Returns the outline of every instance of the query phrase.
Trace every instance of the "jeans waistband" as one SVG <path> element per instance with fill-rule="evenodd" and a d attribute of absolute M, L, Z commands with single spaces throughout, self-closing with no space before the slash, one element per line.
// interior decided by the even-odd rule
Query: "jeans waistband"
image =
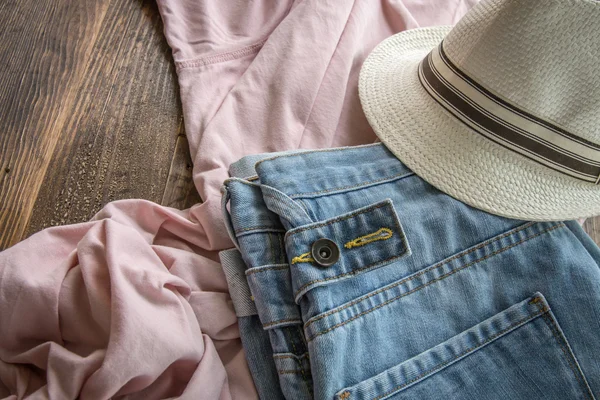
<path fill-rule="evenodd" d="M 261 184 L 268 186 L 275 187 L 293 199 L 317 197 L 329 194 L 340 193 L 359 187 L 365 187 L 415 174 L 402 163 L 381 143 L 367 145 L 332 149 L 316 150 L 270 157 L 256 163 L 255 168 L 261 178 Z"/>

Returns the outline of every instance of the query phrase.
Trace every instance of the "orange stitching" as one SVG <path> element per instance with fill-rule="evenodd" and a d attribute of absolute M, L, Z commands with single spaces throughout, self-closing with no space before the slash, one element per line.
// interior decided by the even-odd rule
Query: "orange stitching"
<path fill-rule="evenodd" d="M 258 269 L 252 269 L 248 270 L 245 272 L 246 276 L 253 275 L 251 274 L 262 272 L 268 270 L 278 270 L 287 269 L 290 267 L 286 264 L 282 265 L 278 265 L 267 267 L 255 267 Z"/>
<path fill-rule="evenodd" d="M 338 397 L 343 400 L 348 399 L 350 397 L 350 393 L 348 391 L 344 391 L 346 392 L 341 393 Z"/>
<path fill-rule="evenodd" d="M 378 231 L 362 236 L 348 242 L 344 246 L 345 248 L 350 249 L 356 247 L 360 247 L 372 242 L 383 240 L 388 240 L 393 236 L 393 232 L 388 228 L 380 228 Z"/>
<path fill-rule="evenodd" d="M 586 381 L 582 376 L 581 371 L 577 367 L 573 365 L 572 361 L 574 361 L 574 355 L 565 347 L 566 339 L 560 332 L 554 320 L 550 315 L 546 314 L 543 318 L 553 335 L 557 341 L 571 369 L 584 392 L 586 392 L 586 398 L 593 399 L 593 395 L 591 393 Z M 542 307 L 547 311 L 550 310 L 546 307 Z"/>
<path fill-rule="evenodd" d="M 387 305 L 401 298 L 416 292 L 430 285 L 471 266 L 494 256 L 541 235 L 564 225 L 561 223 L 549 228 L 535 235 L 526 238 L 507 247 L 498 250 L 488 255 L 471 262 L 453 270 L 448 273 L 428 282 L 409 291 L 386 301 L 370 309 L 364 311 L 346 320 L 331 327 L 324 331 L 319 332 L 307 340 L 311 341 L 318 336 L 322 335 L 361 317 L 369 313 Z M 411 280 L 415 278 L 414 277 L 409 279 Z"/>
<path fill-rule="evenodd" d="M 401 280 L 391 285 L 378 290 L 374 292 L 354 300 L 347 304 L 320 315 L 314 317 L 306 323 L 304 327 L 306 328 L 311 324 L 332 314 L 334 314 L 343 310 L 380 293 L 394 288 L 406 282 L 414 279 L 432 270 L 449 263 L 457 259 L 467 255 L 479 249 L 502 239 L 506 237 L 517 233 L 532 226 L 536 222 L 530 222 L 508 232 L 498 237 L 489 239 L 481 243 L 475 247 L 465 252 L 458 253 L 458 254 L 435 264 L 407 278 Z"/>
<path fill-rule="evenodd" d="M 448 360 L 426 371 L 414 378 L 373 399 L 374 400 L 379 400 L 387 396 L 396 392 L 430 374 L 443 368 L 450 363 L 466 355 L 483 346 L 506 333 L 517 326 L 522 325 L 529 322 L 543 314 L 543 312 L 539 311 L 536 313 L 528 316 L 512 324 L 503 330 L 491 336 L 483 342 L 478 345 L 472 347 L 465 350 L 451 359 Z"/>
<path fill-rule="evenodd" d="M 389 262 L 397 258 L 400 258 L 406 255 L 406 250 L 404 253 L 397 255 L 381 261 L 376 262 L 360 268 L 350 271 L 346 273 L 326 278 L 321 279 L 313 280 L 305 284 L 296 291 L 295 297 L 306 288 L 311 285 L 315 283 L 324 282 L 339 278 L 357 274 L 365 270 L 374 268 L 378 265 L 384 264 Z"/>

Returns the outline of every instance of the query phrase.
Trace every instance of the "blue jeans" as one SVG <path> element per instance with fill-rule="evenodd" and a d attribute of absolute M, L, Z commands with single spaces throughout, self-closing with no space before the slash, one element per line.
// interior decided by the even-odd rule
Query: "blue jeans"
<path fill-rule="evenodd" d="M 258 322 L 241 332 L 257 387 L 270 398 L 307 399 L 592 399 L 600 395 L 600 251 L 576 222 L 530 222 L 503 218 L 469 207 L 432 187 L 406 167 L 381 144 L 270 156 L 256 164 L 256 176 L 230 179 L 223 185 L 231 233 L 243 261 L 244 284 L 248 294 L 238 301 L 252 307 Z M 254 371 L 271 371 L 261 378 Z"/>

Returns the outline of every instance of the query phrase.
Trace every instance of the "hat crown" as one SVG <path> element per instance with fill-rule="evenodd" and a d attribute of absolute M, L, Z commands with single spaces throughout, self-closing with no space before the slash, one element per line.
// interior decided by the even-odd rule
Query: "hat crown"
<path fill-rule="evenodd" d="M 552 123 L 574 135 L 593 143 L 600 144 L 600 2 L 588 0 L 492 0 L 479 3 L 456 25 L 444 40 L 443 48 L 449 59 L 468 76 L 492 93 L 520 109 Z"/>

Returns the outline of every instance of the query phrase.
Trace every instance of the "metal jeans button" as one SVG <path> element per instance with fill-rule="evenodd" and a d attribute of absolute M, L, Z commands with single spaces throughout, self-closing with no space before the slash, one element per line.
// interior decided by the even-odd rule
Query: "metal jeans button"
<path fill-rule="evenodd" d="M 340 255 L 340 251 L 336 243 L 328 239 L 321 238 L 315 241 L 312 245 L 311 249 L 311 253 L 312 257 L 318 265 L 324 267 L 328 267 L 336 263 L 339 259 Z"/>

